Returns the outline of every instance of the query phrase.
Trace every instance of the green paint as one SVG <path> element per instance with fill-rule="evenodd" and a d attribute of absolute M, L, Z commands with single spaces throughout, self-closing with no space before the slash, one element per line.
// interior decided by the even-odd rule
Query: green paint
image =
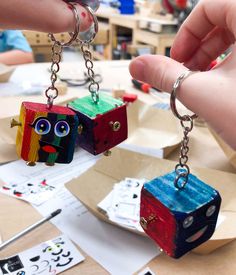
<path fill-rule="evenodd" d="M 122 106 L 124 103 L 120 100 L 114 98 L 108 95 L 100 94 L 99 102 L 95 104 L 92 100 L 91 96 L 87 96 L 76 100 L 69 103 L 69 107 L 76 111 L 78 111 L 90 117 L 90 118 L 94 118 L 98 115 L 100 114 L 104 114 L 114 109 L 118 106 Z"/>

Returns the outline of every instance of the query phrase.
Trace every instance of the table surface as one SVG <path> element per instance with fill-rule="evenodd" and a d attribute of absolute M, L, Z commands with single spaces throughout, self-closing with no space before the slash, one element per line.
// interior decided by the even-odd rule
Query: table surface
<path fill-rule="evenodd" d="M 158 274 L 219 274 L 224 272 L 228 275 L 235 274 L 236 266 L 236 240 L 208 255 L 199 255 L 191 253 L 179 260 L 175 260 L 168 257 L 163 254 L 157 257 L 148 264 L 151 269 Z M 232 167 L 210 132 L 206 127 L 195 127 L 191 135 L 189 161 L 190 165 L 197 167 L 206 167 L 220 170 L 235 173 L 235 169 Z M 0 230 L 3 240 L 6 240 L 41 218 L 40 214 L 30 205 L 22 201 L 16 200 L 0 194 Z M 103 77 L 103 82 L 100 88 L 109 92 L 114 87 L 125 88 L 127 92 L 137 93 L 140 100 L 152 105 L 157 102 L 157 98 L 153 96 L 139 92 L 132 87 L 131 80 L 128 70 L 129 61 L 108 61 L 104 62 L 100 61 L 95 64 L 95 70 L 101 73 Z M 59 233 L 58 229 L 50 223 L 47 223 L 42 226 L 0 252 L 0 258 L 10 256 L 51 238 L 56 237 Z M 19 66 L 16 70 L 12 77 L 12 81 L 35 79 L 35 81 L 47 81 L 49 74 L 48 72 L 49 64 L 45 63 L 35 64 Z M 1 97 L 0 106 L 0 118 L 7 117 L 18 114 L 19 106 L 22 100 L 45 101 L 44 96 L 32 96 L 24 97 Z M 103 268 L 90 257 L 80 250 L 86 257 L 86 260 L 82 263 L 71 269 L 64 272 L 63 274 L 108 274 Z M 87 94 L 86 88 L 70 88 L 66 96 L 60 96 L 59 100 L 65 100 L 70 98 Z M 81 71 L 82 64 L 78 63 L 62 63 L 62 72 L 70 70 Z M 167 158 L 173 160 L 177 160 L 178 156 L 178 150 L 176 150 Z M 19 215 L 19 208 L 21 213 L 25 215 Z"/>

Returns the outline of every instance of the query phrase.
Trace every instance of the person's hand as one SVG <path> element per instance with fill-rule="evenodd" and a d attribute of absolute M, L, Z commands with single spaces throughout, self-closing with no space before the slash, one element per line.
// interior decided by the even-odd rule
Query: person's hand
<path fill-rule="evenodd" d="M 63 0 L 42 0 L 38 1 L 32 0 L 10 0 L 0 0 L 0 29 L 16 29 L 33 30 L 37 31 L 57 33 L 62 32 L 69 32 L 74 31 L 75 23 L 73 13 L 68 6 Z M 80 18 L 80 31 L 82 32 L 88 29 L 91 24 L 91 17 L 85 8 L 78 4 L 76 4 Z"/>
<path fill-rule="evenodd" d="M 173 84 L 178 77 L 189 68 L 191 70 L 202 71 L 193 74 L 184 80 L 178 92 L 178 98 L 185 106 L 205 119 L 227 143 L 236 149 L 236 49 L 232 48 L 232 53 L 220 64 L 211 71 L 206 71 L 210 63 L 226 50 L 229 46 L 235 42 L 236 36 L 236 0 L 201 0 L 181 27 L 176 37 L 171 50 L 171 58 L 155 55 L 140 56 L 130 63 L 130 71 L 132 76 L 137 79 L 146 82 L 159 89 L 167 92 L 171 92 Z"/>

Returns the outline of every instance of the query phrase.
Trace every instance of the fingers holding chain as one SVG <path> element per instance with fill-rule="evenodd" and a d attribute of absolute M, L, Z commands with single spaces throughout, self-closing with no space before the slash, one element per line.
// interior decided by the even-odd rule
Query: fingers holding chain
<path fill-rule="evenodd" d="M 89 48 L 90 44 L 95 37 L 98 31 L 98 21 L 96 16 L 94 12 L 98 9 L 99 5 L 99 1 L 95 0 L 81 0 L 69 1 L 65 0 L 69 7 L 73 12 L 75 24 L 74 25 L 74 31 L 69 33 L 69 40 L 63 43 L 57 40 L 54 35 L 50 32 L 49 36 L 53 43 L 52 50 L 51 80 L 51 86 L 44 92 L 48 100 L 47 105 L 49 109 L 53 106 L 53 101 L 58 95 L 58 91 L 55 84 L 60 67 L 61 56 L 63 48 L 70 46 L 75 42 L 79 42 L 81 46 L 81 50 L 83 54 L 85 60 L 85 64 L 88 71 L 91 82 L 89 86 L 89 92 L 91 93 L 92 99 L 94 103 L 98 103 L 99 99 L 99 85 L 94 79 L 93 63 L 92 58 L 92 54 Z M 80 3 L 87 12 L 87 15 L 83 10 L 80 15 L 76 3 Z M 87 20 L 87 24 L 83 24 L 88 27 L 82 30 L 84 31 L 80 30 L 81 21 Z"/>

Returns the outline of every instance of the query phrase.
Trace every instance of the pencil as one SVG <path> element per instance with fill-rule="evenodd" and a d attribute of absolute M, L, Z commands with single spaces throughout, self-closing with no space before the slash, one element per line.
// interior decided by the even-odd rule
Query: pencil
<path fill-rule="evenodd" d="M 33 230 L 37 228 L 43 224 L 56 216 L 61 213 L 62 210 L 60 209 L 58 209 L 39 221 L 32 225 L 28 227 L 14 236 L 8 240 L 4 242 L 0 245 L 0 251 L 6 247 L 20 238 Z"/>

